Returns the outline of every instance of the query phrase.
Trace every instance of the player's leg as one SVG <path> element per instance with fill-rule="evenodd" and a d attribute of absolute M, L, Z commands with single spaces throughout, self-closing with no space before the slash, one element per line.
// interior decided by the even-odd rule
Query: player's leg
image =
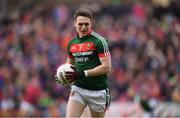
<path fill-rule="evenodd" d="M 80 117 L 85 107 L 84 105 L 77 101 L 73 99 L 69 99 L 67 108 L 66 115 L 67 118 L 70 117 Z"/>
<path fill-rule="evenodd" d="M 92 117 L 103 117 L 105 116 L 105 112 L 108 107 L 109 107 L 110 103 L 110 94 L 108 89 L 105 90 L 95 91 L 95 93 L 89 92 L 91 93 L 88 98 L 88 105 L 90 110 L 91 116 Z"/>
<path fill-rule="evenodd" d="M 104 117 L 105 113 L 106 112 L 95 112 L 91 110 L 90 109 L 91 117 Z"/>
<path fill-rule="evenodd" d="M 66 117 L 80 117 L 83 112 L 85 107 L 86 107 L 87 104 L 84 100 L 82 96 L 81 94 L 80 96 L 80 91 L 78 91 L 76 87 L 72 86 L 71 89 L 72 87 L 71 92 L 69 98 L 68 104 L 67 106 Z"/>

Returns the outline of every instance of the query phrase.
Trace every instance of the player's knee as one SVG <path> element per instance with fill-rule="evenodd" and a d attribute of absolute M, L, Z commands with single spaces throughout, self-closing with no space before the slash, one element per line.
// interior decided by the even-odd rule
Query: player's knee
<path fill-rule="evenodd" d="M 91 117 L 102 117 L 100 118 L 104 117 L 105 113 L 106 112 L 97 112 L 91 111 L 90 114 L 91 112 Z"/>

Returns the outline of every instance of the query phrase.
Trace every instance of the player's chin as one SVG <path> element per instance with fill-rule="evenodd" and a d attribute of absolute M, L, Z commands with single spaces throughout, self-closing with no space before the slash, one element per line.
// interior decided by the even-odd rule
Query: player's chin
<path fill-rule="evenodd" d="M 86 32 L 81 32 L 80 35 L 82 37 L 86 36 L 88 33 Z"/>

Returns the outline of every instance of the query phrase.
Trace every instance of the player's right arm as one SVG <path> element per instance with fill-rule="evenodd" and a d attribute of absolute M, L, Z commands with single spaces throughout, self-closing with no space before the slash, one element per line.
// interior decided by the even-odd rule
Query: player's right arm
<path fill-rule="evenodd" d="M 85 76 L 84 70 L 83 72 L 79 72 L 74 66 L 70 67 L 75 71 L 73 72 L 66 72 L 65 75 L 66 79 L 70 80 L 74 80 L 80 78 L 84 78 Z M 67 48 L 67 58 L 66 63 L 68 63 L 74 65 L 75 65 L 75 61 L 73 56 L 70 50 L 71 41 L 73 40 L 69 41 L 68 43 Z"/>
<path fill-rule="evenodd" d="M 74 65 L 75 63 L 74 59 L 73 58 L 69 58 L 68 56 L 66 63 L 68 63 Z"/>
<path fill-rule="evenodd" d="M 68 43 L 66 48 L 67 58 L 66 63 L 68 63 L 74 65 L 75 63 L 73 56 L 70 50 L 70 46 L 73 40 L 72 38 Z"/>

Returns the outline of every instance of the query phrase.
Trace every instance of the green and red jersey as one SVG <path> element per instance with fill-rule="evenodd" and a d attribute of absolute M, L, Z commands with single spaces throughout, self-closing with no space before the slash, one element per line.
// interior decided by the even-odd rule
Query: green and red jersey
<path fill-rule="evenodd" d="M 101 64 L 100 59 L 98 58 L 110 55 L 109 49 L 107 41 L 103 37 L 96 33 L 92 31 L 90 34 L 81 38 L 78 36 L 69 41 L 68 44 L 67 48 L 68 58 L 74 59 L 75 65 L 79 70 L 84 70 L 91 69 Z M 86 89 L 93 90 L 99 90 L 106 89 L 107 87 L 107 75 L 105 74 L 103 75 L 102 75 L 94 77 L 84 77 L 86 78 L 76 80 L 74 84 L 79 87 Z"/>

